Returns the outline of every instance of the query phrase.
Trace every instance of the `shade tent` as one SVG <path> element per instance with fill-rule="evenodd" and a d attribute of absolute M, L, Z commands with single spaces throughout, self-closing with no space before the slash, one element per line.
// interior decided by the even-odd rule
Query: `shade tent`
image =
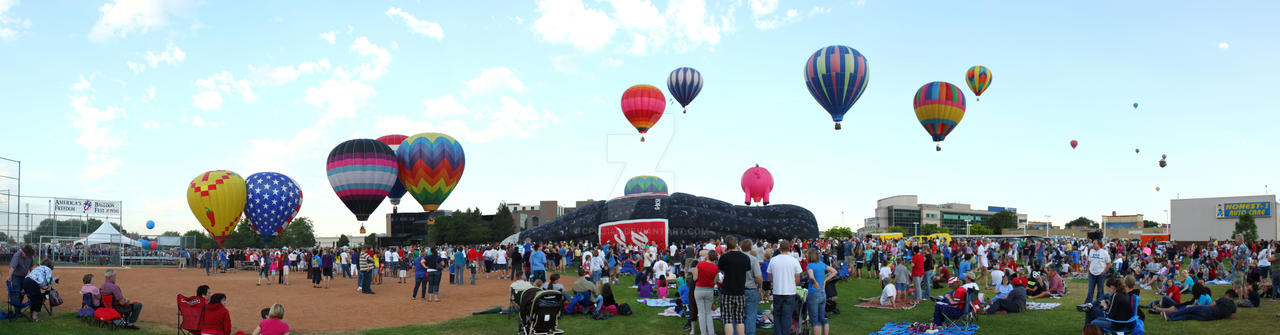
<path fill-rule="evenodd" d="M 82 244 L 87 246 L 99 244 L 117 244 L 128 245 L 142 248 L 142 244 L 137 241 L 128 238 L 115 229 L 114 226 L 108 223 L 103 223 L 95 231 L 84 238 L 75 241 L 74 244 Z"/>

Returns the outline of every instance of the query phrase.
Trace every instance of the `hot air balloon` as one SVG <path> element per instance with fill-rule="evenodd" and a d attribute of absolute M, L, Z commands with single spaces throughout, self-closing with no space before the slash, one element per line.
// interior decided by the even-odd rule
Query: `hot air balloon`
<path fill-rule="evenodd" d="M 1071 140 L 1070 143 L 1070 147 L 1071 145 L 1072 149 L 1076 149 L 1077 145 L 1078 145 L 1078 141 L 1076 140 Z"/>
<path fill-rule="evenodd" d="M 816 101 L 830 114 L 837 130 L 841 129 L 841 123 L 845 114 L 860 97 L 865 90 L 869 80 L 867 61 L 865 57 L 856 50 L 847 46 L 833 45 L 818 50 L 807 60 L 804 71 L 807 88 Z"/>
<path fill-rule="evenodd" d="M 337 145 L 329 154 L 327 160 L 327 173 L 329 182 L 337 195 L 361 223 L 361 228 L 363 232 L 363 223 L 380 204 L 396 183 L 397 165 L 395 154 L 386 144 L 372 139 L 352 139 Z"/>
<path fill-rule="evenodd" d="M 625 184 L 624 191 L 625 196 L 648 194 L 668 194 L 668 189 L 666 183 L 661 178 L 653 176 L 637 176 L 632 178 Z"/>
<path fill-rule="evenodd" d="M 291 222 L 300 209 L 302 201 L 302 192 L 299 186 L 288 176 L 274 172 L 260 172 L 249 176 L 246 180 L 247 188 L 247 204 L 245 208 L 245 215 L 252 229 L 260 235 L 264 245 L 268 244 L 283 232 L 284 228 Z"/>
<path fill-rule="evenodd" d="M 1136 102 L 1133 103 L 1133 108 L 1136 109 L 1138 108 L 1139 104 Z"/>
<path fill-rule="evenodd" d="M 423 133 L 406 138 L 397 150 L 396 154 L 399 165 L 399 177 L 408 191 L 426 211 L 431 212 L 437 210 L 455 188 L 463 174 L 465 167 L 465 156 L 463 148 L 457 140 L 445 134 L 437 133 Z M 624 97 L 624 107 L 626 102 Z"/>
<path fill-rule="evenodd" d="M 155 241 L 150 241 L 149 244 L 149 249 L 154 250 L 156 250 L 158 247 L 158 243 Z"/>
<path fill-rule="evenodd" d="M 1165 159 L 1162 159 L 1158 161 L 1158 165 L 1162 168 L 1166 167 L 1167 165 L 1167 163 Z"/>
<path fill-rule="evenodd" d="M 1136 154 L 1140 153 L 1140 149 L 1139 148 L 1135 148 L 1135 154 Z"/>
<path fill-rule="evenodd" d="M 388 194 L 388 198 L 393 206 L 393 213 L 397 213 L 399 203 L 406 191 L 402 183 L 397 176 L 397 180 Z M 380 137 L 377 140 L 389 146 L 395 152 L 407 136 L 403 135 L 393 134 Z"/>
<path fill-rule="evenodd" d="M 924 85 L 915 94 L 913 104 L 918 120 L 935 142 L 941 142 L 956 127 L 963 117 L 966 109 L 965 99 L 961 89 L 949 83 L 936 81 Z"/>
<path fill-rule="evenodd" d="M 624 115 L 633 126 L 638 130 L 641 135 L 641 142 L 645 141 L 643 135 L 657 123 L 661 117 L 665 109 L 665 98 L 660 90 L 653 86 L 641 84 L 628 88 L 623 94 L 621 100 L 621 108 Z"/>
<path fill-rule="evenodd" d="M 771 173 L 767 169 L 760 167 L 758 164 L 754 167 L 750 168 L 745 171 L 741 179 L 741 186 L 745 194 L 745 202 L 748 206 L 753 202 L 761 202 L 765 205 L 770 204 L 769 195 L 773 187 L 774 183 Z"/>
<path fill-rule="evenodd" d="M 980 101 L 980 97 L 990 84 L 992 80 L 992 73 L 986 66 L 977 65 L 977 66 L 970 67 L 966 73 L 966 82 L 968 86 L 974 94 L 977 100 Z"/>
<path fill-rule="evenodd" d="M 187 200 L 192 213 L 220 246 L 237 225 L 245 207 L 246 199 L 246 186 L 244 180 L 236 173 L 225 170 L 216 170 L 206 172 L 198 176 L 191 181 L 187 190 Z"/>
<path fill-rule="evenodd" d="M 1156 188 L 1155 186 L 1155 189 L 1157 192 L 1160 191 L 1161 188 L 1157 186 Z"/>
<path fill-rule="evenodd" d="M 146 228 L 150 230 L 155 228 L 155 222 L 152 220 L 148 220 L 146 223 Z"/>
<path fill-rule="evenodd" d="M 1162 154 L 1162 160 L 1167 158 L 1167 154 Z"/>
<path fill-rule="evenodd" d="M 1112 211 L 1111 214 L 1112 216 L 1116 216 L 1117 214 L 1117 212 L 1116 211 Z"/>
<path fill-rule="evenodd" d="M 667 83 L 669 92 L 674 99 L 681 104 L 684 109 L 684 113 L 687 113 L 687 106 L 697 96 L 701 89 L 703 84 L 703 79 L 699 71 L 689 67 L 682 67 L 674 70 L 670 73 Z"/>

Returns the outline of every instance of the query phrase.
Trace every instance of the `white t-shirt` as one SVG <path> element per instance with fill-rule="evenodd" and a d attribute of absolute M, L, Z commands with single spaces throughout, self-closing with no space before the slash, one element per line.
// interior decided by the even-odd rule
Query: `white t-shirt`
<path fill-rule="evenodd" d="M 349 254 L 346 252 L 342 252 L 340 255 L 340 264 L 348 264 L 350 263 Z"/>
<path fill-rule="evenodd" d="M 1106 272 L 1107 268 L 1110 264 L 1111 260 L 1109 253 L 1104 249 L 1091 249 L 1088 253 L 1088 257 L 1089 271 L 1091 275 L 1101 275 Z"/>
<path fill-rule="evenodd" d="M 893 300 L 896 296 L 896 286 L 892 283 L 888 283 L 890 284 L 886 284 L 882 290 L 882 294 L 880 297 L 880 305 L 893 305 Z"/>
<path fill-rule="evenodd" d="M 669 251 L 669 256 L 674 257 L 676 256 L 676 253 L 678 249 L 674 244 L 672 245 L 670 245 L 668 249 Z"/>
<path fill-rule="evenodd" d="M 395 252 L 388 251 L 388 258 L 390 263 L 399 262 L 400 260 L 399 253 Z"/>
<path fill-rule="evenodd" d="M 507 253 L 499 250 L 494 250 L 493 254 L 494 256 L 495 261 L 497 264 L 504 265 L 508 263 L 507 258 Z"/>
<path fill-rule="evenodd" d="M 1262 249 L 1258 254 L 1257 263 L 1259 267 L 1267 267 L 1271 266 L 1271 262 L 1269 260 L 1271 253 L 1269 249 Z"/>
<path fill-rule="evenodd" d="M 802 269 L 797 259 L 789 254 L 780 254 L 779 256 L 772 258 L 767 270 L 771 276 L 774 295 L 796 295 L 796 288 L 795 275 L 802 273 Z"/>
<path fill-rule="evenodd" d="M 892 271 L 891 267 L 886 265 L 879 268 L 879 275 L 880 279 L 890 279 L 892 275 Z"/>
<path fill-rule="evenodd" d="M 990 275 L 991 279 L 992 285 L 998 285 L 1002 284 L 1002 280 L 1005 274 L 1004 271 L 997 269 L 998 270 L 993 270 Z"/>
<path fill-rule="evenodd" d="M 669 269 L 668 265 L 665 261 L 658 259 L 654 264 L 652 268 L 655 276 L 666 275 Z"/>

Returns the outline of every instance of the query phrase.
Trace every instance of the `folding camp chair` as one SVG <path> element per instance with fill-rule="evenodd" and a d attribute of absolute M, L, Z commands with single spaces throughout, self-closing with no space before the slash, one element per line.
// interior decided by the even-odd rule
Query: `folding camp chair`
<path fill-rule="evenodd" d="M 1126 320 L 1117 320 L 1106 318 L 1107 321 L 1111 322 L 1111 327 L 1108 329 L 1103 329 L 1103 333 L 1120 335 L 1135 334 L 1133 335 L 1144 334 L 1144 326 L 1140 320 L 1139 311 L 1140 306 L 1139 302 L 1140 298 L 1138 295 L 1131 295 L 1131 297 L 1133 316 Z"/>
<path fill-rule="evenodd" d="M 961 315 L 953 317 L 945 313 L 942 314 L 942 315 L 947 327 L 953 326 L 964 327 L 975 324 L 977 321 L 977 313 L 973 306 L 978 300 L 978 291 L 968 291 L 966 294 L 966 300 L 963 307 L 963 311 Z"/>
<path fill-rule="evenodd" d="M 10 308 L 10 312 L 7 315 L 8 319 L 11 321 L 22 315 L 23 309 L 30 307 L 31 301 L 25 299 L 25 294 L 20 287 L 21 286 L 6 280 L 6 286 L 8 294 L 8 304 Z"/>
<path fill-rule="evenodd" d="M 197 297 L 187 297 L 178 293 L 177 298 L 178 314 L 179 320 L 178 324 L 179 334 L 186 334 L 197 335 L 200 333 L 204 308 L 206 304 L 203 298 Z"/>

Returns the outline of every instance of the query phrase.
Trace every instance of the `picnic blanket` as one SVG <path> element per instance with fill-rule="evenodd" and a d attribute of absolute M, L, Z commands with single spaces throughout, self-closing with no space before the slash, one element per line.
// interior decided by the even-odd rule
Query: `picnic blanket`
<path fill-rule="evenodd" d="M 681 317 L 680 313 L 675 312 L 675 307 L 668 307 L 662 312 L 658 313 L 659 316 L 674 317 Z"/>
<path fill-rule="evenodd" d="M 1027 302 L 1027 310 L 1052 310 L 1062 304 L 1060 303 L 1051 303 L 1031 302 Z"/>
<path fill-rule="evenodd" d="M 880 330 L 870 335 L 909 335 L 926 334 L 921 332 L 917 332 L 910 329 L 913 323 L 889 322 Z M 979 327 L 976 325 L 970 325 L 966 326 L 954 326 L 942 329 L 933 335 L 972 335 L 976 333 Z"/>
<path fill-rule="evenodd" d="M 857 307 L 870 308 L 885 309 L 896 310 L 909 309 L 913 309 L 921 300 L 908 299 L 898 301 L 893 305 L 882 305 L 877 301 L 872 301 L 863 303 L 855 306 Z"/>
<path fill-rule="evenodd" d="M 645 305 L 649 307 L 668 307 L 675 306 L 677 304 L 667 299 L 636 299 L 637 302 Z"/>
<path fill-rule="evenodd" d="M 1209 285 L 1231 285 L 1232 283 L 1226 280 L 1214 280 L 1212 281 L 1208 281 L 1204 284 Z"/>

